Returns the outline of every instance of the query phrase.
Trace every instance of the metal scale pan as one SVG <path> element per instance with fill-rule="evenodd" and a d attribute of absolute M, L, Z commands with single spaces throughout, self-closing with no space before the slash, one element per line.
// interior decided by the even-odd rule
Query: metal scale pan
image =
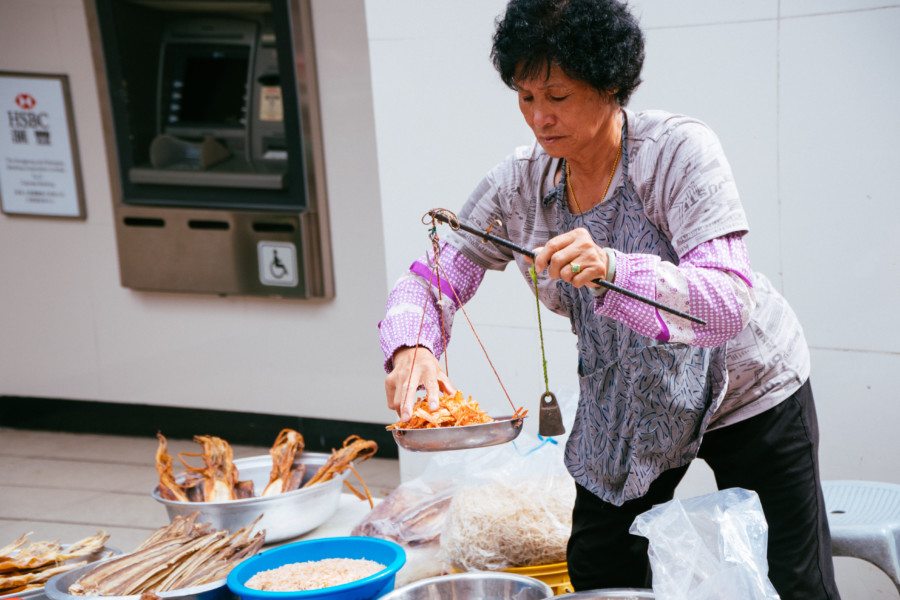
<path fill-rule="evenodd" d="M 417 452 L 430 452 L 468 449 L 502 444 L 514 440 L 521 432 L 525 417 L 514 417 L 510 415 L 499 417 L 489 423 L 461 426 L 440 427 L 423 429 L 396 429 L 392 430 L 393 437 L 398 445 L 407 450 Z"/>

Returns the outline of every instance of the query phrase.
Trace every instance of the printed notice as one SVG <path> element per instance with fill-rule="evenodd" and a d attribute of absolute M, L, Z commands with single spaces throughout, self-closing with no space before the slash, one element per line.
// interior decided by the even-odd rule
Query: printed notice
<path fill-rule="evenodd" d="M 259 118 L 262 121 L 283 121 L 283 110 L 282 91 L 280 86 L 263 86 L 260 91 Z"/>
<path fill-rule="evenodd" d="M 60 217 L 83 218 L 84 214 L 79 172 L 75 151 L 74 130 L 68 108 L 68 92 L 66 76 L 0 72 L 0 201 L 3 213 Z"/>

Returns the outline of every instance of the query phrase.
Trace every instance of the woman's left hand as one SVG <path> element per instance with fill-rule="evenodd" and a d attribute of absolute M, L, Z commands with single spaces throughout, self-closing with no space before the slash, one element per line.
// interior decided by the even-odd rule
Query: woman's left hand
<path fill-rule="evenodd" d="M 599 287 L 591 281 L 598 278 L 606 279 L 608 265 L 606 252 L 594 242 L 589 232 L 584 228 L 578 228 L 552 238 L 543 246 L 535 249 L 535 269 L 539 273 L 548 268 L 549 278 L 565 280 L 576 287 L 588 286 L 594 288 Z"/>

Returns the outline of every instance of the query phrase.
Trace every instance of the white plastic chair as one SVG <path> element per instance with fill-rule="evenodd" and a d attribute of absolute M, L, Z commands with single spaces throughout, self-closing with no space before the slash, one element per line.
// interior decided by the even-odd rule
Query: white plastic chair
<path fill-rule="evenodd" d="M 900 485 L 896 484 L 868 481 L 822 481 L 825 503 L 832 540 L 833 556 L 855 557 L 871 563 L 886 573 L 900 591 L 900 515 Z"/>

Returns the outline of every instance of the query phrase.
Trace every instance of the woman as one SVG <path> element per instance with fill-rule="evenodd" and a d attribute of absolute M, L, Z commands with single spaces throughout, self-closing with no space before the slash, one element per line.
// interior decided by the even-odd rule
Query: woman
<path fill-rule="evenodd" d="M 460 218 L 483 228 L 500 219 L 493 233 L 535 250 L 541 302 L 570 319 L 578 340 L 580 401 L 564 458 L 578 488 L 568 551 L 569 572 L 576 589 L 651 585 L 646 540 L 627 533 L 635 515 L 671 498 L 693 457 L 707 460 L 720 488 L 739 486 L 758 492 L 769 526 L 769 576 L 782 598 L 836 598 L 829 534 L 818 472 L 816 419 L 809 379 L 809 356 L 802 330 L 789 306 L 763 275 L 752 272 L 743 236 L 749 229 L 728 162 L 715 135 L 698 120 L 658 111 L 635 113 L 624 108 L 639 82 L 644 53 L 642 32 L 624 5 L 614 0 L 512 0 L 496 29 L 491 57 L 503 81 L 517 92 L 520 110 L 537 139 L 491 170 L 463 207 Z M 429 276 L 434 255 L 420 258 L 392 290 L 380 329 L 387 370 L 387 404 L 408 419 L 417 386 L 423 386 L 429 398 L 438 398 L 439 387 L 454 389 L 437 361 L 447 343 L 438 323 L 450 323 L 457 307 L 451 302 L 438 303 Z M 456 231 L 439 248 L 443 289 L 453 288 L 462 303 L 471 299 L 487 269 L 501 269 L 514 260 L 527 281 L 529 264 L 523 257 Z M 703 318 L 707 325 L 699 326 L 591 283 L 598 277 Z M 421 307 L 426 306 L 425 323 L 420 333 Z"/>

